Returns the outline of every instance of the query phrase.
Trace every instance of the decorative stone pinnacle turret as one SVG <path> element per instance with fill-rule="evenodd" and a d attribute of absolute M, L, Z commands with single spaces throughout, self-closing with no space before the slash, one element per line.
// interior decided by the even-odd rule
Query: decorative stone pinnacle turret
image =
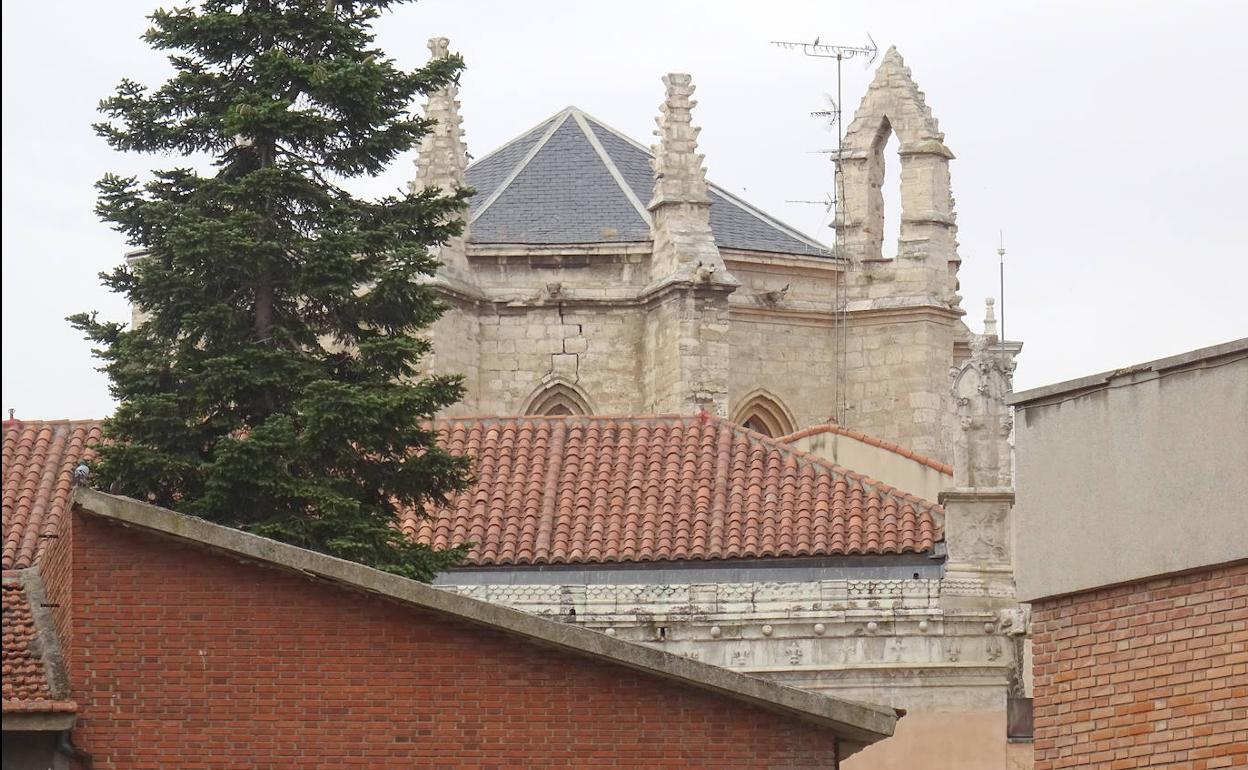
<path fill-rule="evenodd" d="M 690 98 L 695 89 L 688 74 L 673 73 L 662 77 L 666 92 L 657 120 L 659 143 L 653 147 L 655 180 L 653 197 L 648 207 L 652 214 L 652 235 L 654 242 L 652 274 L 656 281 L 677 280 L 736 287 L 739 283 L 727 273 L 710 227 L 710 201 L 703 163 L 704 156 L 697 153 L 697 139 L 700 129 L 692 125 L 691 111 L 697 102 Z"/>
<path fill-rule="evenodd" d="M 992 296 L 985 299 L 986 313 L 984 321 L 984 336 L 994 338 L 998 337 L 998 328 L 994 310 L 995 300 Z"/>
<path fill-rule="evenodd" d="M 446 194 L 466 186 L 467 151 L 463 138 L 462 119 L 459 113 L 460 103 L 457 99 L 458 86 L 451 84 L 428 94 L 423 115 L 435 122 L 421 140 L 416 161 L 416 176 L 410 187 L 415 191 L 433 187 Z M 462 275 L 467 269 L 466 251 L 467 223 L 465 223 L 464 234 L 443 246 L 440 259 L 449 271 Z M 448 37 L 435 37 L 427 41 L 432 61 L 450 56 Z"/>
<path fill-rule="evenodd" d="M 464 172 L 467 166 L 467 154 L 463 139 L 462 120 L 459 114 L 460 104 L 457 99 L 457 87 L 452 84 L 428 94 L 424 112 L 426 118 L 437 122 L 422 138 L 416 163 L 417 173 L 412 188 L 438 187 L 446 192 L 465 186 Z M 442 37 L 429 39 L 428 45 L 433 60 L 449 57 L 449 39 Z"/>
<path fill-rule="evenodd" d="M 659 129 L 655 131 L 660 143 L 654 147 L 653 166 L 656 178 L 653 198 L 650 204 L 650 209 L 667 202 L 692 203 L 709 203 L 703 155 L 697 153 L 697 138 L 701 129 L 692 125 L 691 109 L 698 103 L 690 98 L 695 90 L 689 74 L 672 73 L 661 78 L 666 87 L 666 97 L 660 108 L 661 114 L 655 119 Z"/>

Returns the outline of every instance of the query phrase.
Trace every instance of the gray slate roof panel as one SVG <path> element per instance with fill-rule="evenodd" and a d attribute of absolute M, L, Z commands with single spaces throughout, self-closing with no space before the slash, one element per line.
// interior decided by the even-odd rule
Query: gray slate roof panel
<path fill-rule="evenodd" d="M 620 188 L 576 122 L 569 117 L 555 132 L 499 197 L 471 226 L 471 237 L 476 242 L 554 244 L 649 240 L 649 228 Z"/>
<path fill-rule="evenodd" d="M 500 195 L 471 225 L 470 240 L 479 243 L 559 244 L 650 240 L 649 226 L 629 200 L 571 114 Z M 711 184 L 711 227 L 719 247 L 793 254 L 826 256 L 830 251 Z M 653 189 L 652 153 L 596 120 L 580 112 L 593 135 L 643 207 L 650 201 Z M 469 209 L 476 216 L 497 187 L 515 170 L 553 122 L 572 111 L 571 107 L 467 169 L 468 182 L 478 190 Z"/>
<path fill-rule="evenodd" d="M 610 129 L 591 118 L 586 121 L 605 150 L 617 167 L 639 201 L 644 205 L 648 205 L 653 196 L 654 176 L 651 153 L 622 138 Z"/>
<path fill-rule="evenodd" d="M 475 189 L 476 193 L 470 202 L 469 215 L 474 215 L 479 207 L 486 201 L 544 134 L 558 115 L 544 121 L 530 131 L 504 145 L 491 154 L 476 161 L 466 171 L 466 183 Z"/>

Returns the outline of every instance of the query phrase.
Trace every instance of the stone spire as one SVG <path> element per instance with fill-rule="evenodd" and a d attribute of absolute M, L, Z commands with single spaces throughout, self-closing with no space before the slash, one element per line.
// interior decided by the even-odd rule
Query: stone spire
<path fill-rule="evenodd" d="M 998 336 L 998 328 L 994 310 L 995 300 L 992 296 L 985 299 L 986 313 L 984 320 L 984 336 L 996 339 Z"/>
<path fill-rule="evenodd" d="M 653 147 L 655 180 L 654 193 L 648 208 L 652 214 L 652 234 L 654 241 L 652 275 L 657 280 L 695 280 L 704 282 L 737 284 L 727 273 L 710 228 L 710 201 L 703 163 L 704 156 L 697 153 L 697 138 L 701 129 L 692 125 L 691 111 L 697 102 L 690 98 L 695 90 L 690 75 L 673 73 L 662 77 L 667 91 L 657 119 L 659 143 Z"/>
<path fill-rule="evenodd" d="M 445 194 L 466 186 L 467 151 L 463 138 L 462 119 L 459 113 L 460 103 L 457 99 L 458 86 L 451 84 L 428 94 L 424 110 L 425 117 L 436 122 L 422 138 L 416 161 L 416 176 L 410 187 L 414 190 L 436 188 Z M 467 227 L 465 222 L 464 234 L 443 246 L 440 257 L 445 268 L 453 274 L 463 275 L 467 269 L 466 249 Z M 428 41 L 432 61 L 449 56 L 449 39 L 435 36 Z"/>

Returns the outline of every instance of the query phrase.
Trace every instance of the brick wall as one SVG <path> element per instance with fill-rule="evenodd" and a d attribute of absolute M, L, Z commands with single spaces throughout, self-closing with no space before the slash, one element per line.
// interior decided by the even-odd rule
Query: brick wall
<path fill-rule="evenodd" d="M 1036 768 L 1192 768 L 1248 767 L 1248 563 L 1181 576 L 1159 579 L 1033 604 L 1033 621 Z"/>
<path fill-rule="evenodd" d="M 71 674 L 74 698 L 83 706 L 74 741 L 95 755 L 95 768 L 335 767 L 509 768 L 513 767 L 784 768 L 835 768 L 835 739 L 828 730 L 618 666 L 538 646 L 514 637 L 276 570 L 261 567 L 79 514 L 73 522 L 74 653 Z"/>

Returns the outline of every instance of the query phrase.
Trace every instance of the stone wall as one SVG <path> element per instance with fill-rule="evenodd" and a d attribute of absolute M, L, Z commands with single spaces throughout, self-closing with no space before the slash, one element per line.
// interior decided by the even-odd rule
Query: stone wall
<path fill-rule="evenodd" d="M 828 259 L 816 270 L 799 260 L 737 254 L 732 257 L 733 275 L 742 275 L 739 287 L 689 281 L 646 290 L 638 247 L 623 245 L 576 257 L 529 248 L 504 257 L 495 247 L 487 257 L 469 252 L 480 300 L 461 302 L 430 332 L 436 347 L 431 371 L 464 373 L 471 393 L 454 413 L 514 414 L 524 409 L 541 386 L 555 381 L 574 383 L 597 414 L 693 413 L 701 409 L 734 418 L 745 399 L 761 392 L 776 401 L 798 429 L 828 422 L 835 413 L 838 324 L 845 317 L 844 391 L 848 404 L 844 425 L 947 463 L 952 461 L 951 426 L 957 423 L 950 383 L 958 342 L 969 335 L 958 314 L 946 307 L 882 300 L 851 307 L 843 317 L 834 312 L 838 266 Z"/>
<path fill-rule="evenodd" d="M 954 332 L 959 322 L 949 313 L 921 307 L 891 310 L 867 311 L 852 315 L 845 358 L 845 391 L 849 406 L 846 421 L 849 427 L 875 437 L 891 441 L 945 463 L 953 461 L 945 429 L 953 413 L 950 372 L 953 365 Z"/>
<path fill-rule="evenodd" d="M 847 762 L 845 767 L 872 770 L 913 766 L 914 756 L 923 755 L 923 766 L 932 770 L 1002 770 L 1010 750 L 1005 731 L 1006 696 L 1018 687 L 1024 617 L 1011 602 L 1011 592 L 976 580 L 904 579 L 844 579 L 738 582 L 699 582 L 693 574 L 688 583 L 638 584 L 528 584 L 442 585 L 447 590 L 604 631 L 610 635 L 828 695 L 907 709 L 894 737 Z M 968 599 L 984 607 L 965 606 Z"/>
<path fill-rule="evenodd" d="M 794 419 L 793 429 L 828 422 L 835 409 L 835 392 L 831 385 L 835 363 L 835 319 L 830 315 L 799 315 L 753 308 L 733 309 L 729 337 L 731 351 L 729 389 L 733 415 L 738 415 L 743 401 L 753 394 L 760 393 L 782 406 Z"/>
<path fill-rule="evenodd" d="M 480 320 L 475 303 L 455 297 L 448 297 L 447 301 L 449 308 L 443 315 L 427 332 L 433 344 L 432 352 L 423 360 L 425 371 L 434 374 L 462 375 L 464 379 L 465 397 L 446 411 L 447 415 L 477 414 L 482 391 L 480 368 L 483 359 L 479 340 Z M 457 345 L 441 344 L 441 340 L 457 340 Z"/>
<path fill-rule="evenodd" d="M 641 341 L 643 318 L 633 307 L 560 302 L 556 299 L 548 304 L 524 306 L 495 305 L 480 320 L 481 376 L 475 414 L 519 414 L 546 388 L 557 383 L 582 393 L 590 408 L 599 413 L 627 413 L 638 409 L 636 384 L 641 363 L 637 349 Z"/>

